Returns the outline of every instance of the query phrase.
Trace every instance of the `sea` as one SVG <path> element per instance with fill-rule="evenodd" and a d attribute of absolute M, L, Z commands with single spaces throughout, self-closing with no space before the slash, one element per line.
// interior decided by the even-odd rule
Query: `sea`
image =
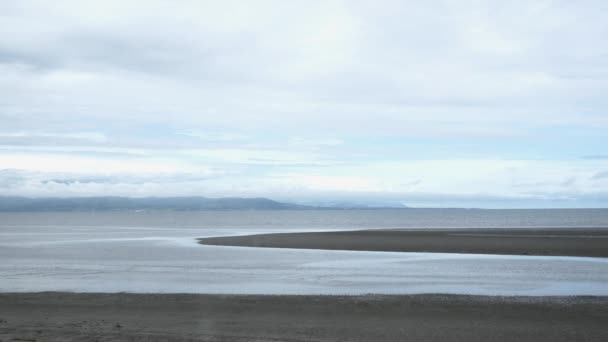
<path fill-rule="evenodd" d="M 608 209 L 489 210 L 473 209 L 349 209 L 344 210 L 152 211 L 60 212 L 34 212 L 0 213 L 0 292 L 28 292 L 51 291 L 159 293 L 254 294 L 337 294 L 341 295 L 442 293 L 509 296 L 608 295 L 608 258 L 480 255 L 472 254 L 377 252 L 257 248 L 199 245 L 195 239 L 205 237 L 256 234 L 261 233 L 401 228 L 451 228 L 608 227 Z"/>

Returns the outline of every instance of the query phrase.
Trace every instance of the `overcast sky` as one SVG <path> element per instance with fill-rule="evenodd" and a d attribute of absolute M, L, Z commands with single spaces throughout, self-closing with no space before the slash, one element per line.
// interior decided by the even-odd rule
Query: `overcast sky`
<path fill-rule="evenodd" d="M 403 203 L 413 206 L 535 207 L 608 207 L 608 1 L 319 1 L 46 1 L 6 0 L 0 2 L 0 195 L 77 196 L 104 195 L 145 196 L 261 196 L 290 201 L 367 201 L 375 203 Z"/>

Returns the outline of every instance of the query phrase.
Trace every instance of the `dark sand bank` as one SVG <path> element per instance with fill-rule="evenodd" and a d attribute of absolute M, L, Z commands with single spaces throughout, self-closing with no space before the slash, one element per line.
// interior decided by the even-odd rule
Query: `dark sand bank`
<path fill-rule="evenodd" d="M 608 297 L 498 297 L 427 295 L 405 296 L 229 296 L 206 295 L 35 293 L 31 294 L 0 294 L 0 341 L 468 341 L 552 341 L 608 341 Z"/>
<path fill-rule="evenodd" d="M 206 238 L 199 239 L 200 244 L 259 247 L 347 250 L 454 253 L 529 255 L 570 256 L 608 257 L 608 228 L 570 229 L 565 228 L 543 229 L 447 229 L 403 230 L 371 230 L 322 232 L 262 234 L 258 235 Z"/>

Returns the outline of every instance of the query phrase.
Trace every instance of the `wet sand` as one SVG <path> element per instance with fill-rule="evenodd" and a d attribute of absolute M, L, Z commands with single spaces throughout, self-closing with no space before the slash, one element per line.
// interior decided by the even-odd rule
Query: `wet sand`
<path fill-rule="evenodd" d="M 0 341 L 266 341 L 536 341 L 608 341 L 608 297 L 495 297 L 439 295 L 391 296 L 235 296 L 209 295 L 30 293 L 26 294 L 0 294 Z"/>
<path fill-rule="evenodd" d="M 527 255 L 603 257 L 608 257 L 608 228 L 580 228 L 572 229 L 564 228 L 500 229 L 446 229 L 370 230 L 323 232 L 285 233 L 206 238 L 199 239 L 200 244 L 258 247 L 314 249 L 370 251 L 461 253 L 484 254 Z"/>

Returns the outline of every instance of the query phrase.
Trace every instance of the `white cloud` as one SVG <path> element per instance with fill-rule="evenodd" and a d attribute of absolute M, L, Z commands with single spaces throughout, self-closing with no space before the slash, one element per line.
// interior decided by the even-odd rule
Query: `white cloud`
<path fill-rule="evenodd" d="M 591 181 L 597 170 L 607 166 L 606 162 L 591 161 L 574 165 L 569 162 L 518 160 L 485 160 L 429 160 L 367 163 L 363 165 L 340 166 L 331 168 L 330 175 L 324 174 L 297 173 L 275 174 L 277 181 L 286 184 L 296 184 L 310 191 L 331 191 L 393 193 L 407 194 L 412 193 L 473 195 L 480 194 L 496 196 L 524 196 L 546 194 L 568 194 L 575 196 L 585 193 L 604 192 L 608 191 L 608 184 L 600 185 Z"/>
<path fill-rule="evenodd" d="M 194 167 L 182 161 L 172 160 L 166 160 L 123 158 L 111 158 L 57 155 L 41 154 L 0 153 L 0 169 L 13 169 L 55 173 L 53 172 L 87 174 L 134 174 L 167 173 L 194 172 L 205 170 L 205 167 Z"/>
<path fill-rule="evenodd" d="M 24 1 L 0 2 L 0 167 L 45 173 L 68 172 L 85 176 L 102 172 L 119 175 L 144 173 L 182 175 L 183 181 L 146 179 L 147 184 L 42 183 L 24 192 L 117 193 L 148 193 L 279 194 L 290 191 L 367 193 L 376 192 L 500 196 L 584 196 L 605 190 L 602 180 L 589 180 L 607 167 L 599 161 L 582 160 L 581 156 L 601 155 L 606 144 L 608 72 L 608 46 L 604 42 L 608 27 L 601 1 L 563 2 L 438 2 L 400 1 L 362 2 L 340 1 L 181 1 L 175 4 L 162 1 Z M 222 176 L 213 185 L 185 176 L 219 169 Z"/>
<path fill-rule="evenodd" d="M 95 142 L 105 142 L 107 139 L 105 135 L 101 133 L 95 132 L 77 132 L 63 133 L 39 132 L 11 131 L 13 132 L 0 132 L 0 138 L 44 138 L 63 139 L 84 141 Z"/>
<path fill-rule="evenodd" d="M 176 153 L 187 156 L 199 158 L 204 161 L 208 161 L 218 163 L 228 163 L 257 165 L 281 165 L 285 166 L 294 165 L 315 165 L 319 166 L 335 164 L 334 160 L 328 160 L 317 154 L 307 152 L 283 150 L 275 149 L 271 150 L 249 149 L 232 149 L 224 148 L 222 149 L 197 149 L 176 151 Z"/>

